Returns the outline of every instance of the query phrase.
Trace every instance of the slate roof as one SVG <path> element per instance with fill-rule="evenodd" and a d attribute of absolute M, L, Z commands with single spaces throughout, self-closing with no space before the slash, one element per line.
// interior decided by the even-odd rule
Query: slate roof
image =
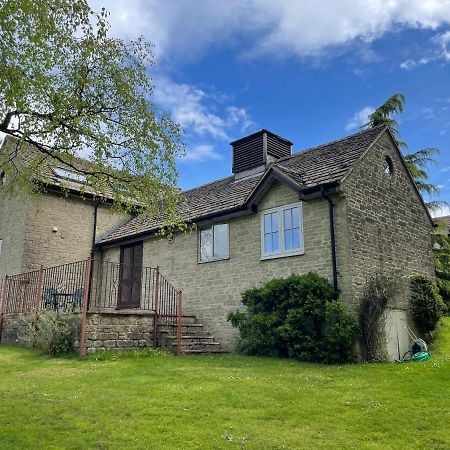
<path fill-rule="evenodd" d="M 102 194 L 98 193 L 87 184 L 58 174 L 55 169 L 62 169 L 70 173 L 76 173 L 73 169 L 56 160 L 51 164 L 43 164 L 39 165 L 39 170 L 36 174 L 36 179 L 49 187 L 59 188 L 83 195 L 86 194 L 94 196 L 103 197 L 106 199 L 112 199 L 112 192 L 107 192 Z M 17 152 L 17 158 L 20 164 L 26 165 L 32 163 L 35 159 L 44 156 L 34 145 L 26 142 L 21 142 L 17 138 L 7 135 L 2 143 L 1 150 L 5 149 L 12 154 Z M 90 162 L 81 158 L 76 158 L 72 163 L 81 170 L 87 171 L 94 170 L 94 165 Z"/>
<path fill-rule="evenodd" d="M 280 171 L 288 176 L 303 188 L 307 189 L 317 187 L 321 185 L 341 181 L 355 163 L 387 127 L 383 125 L 369 130 L 365 130 L 332 142 L 309 149 L 281 159 L 269 166 Z M 207 216 L 224 214 L 238 208 L 245 206 L 247 200 L 261 180 L 267 175 L 267 171 L 260 175 L 245 179 L 237 180 L 232 176 L 182 192 L 184 203 L 179 209 L 179 215 L 182 220 L 193 222 Z M 163 223 L 162 219 L 148 218 L 145 213 L 133 218 L 102 239 L 101 243 L 109 242 L 139 234 L 155 232 Z"/>
<path fill-rule="evenodd" d="M 371 129 L 362 131 L 358 133 L 309 149 L 302 151 L 291 156 L 278 160 L 274 165 L 299 184 L 306 188 L 312 188 L 321 185 L 340 181 L 364 152 L 374 141 L 386 127 L 385 124 Z"/>

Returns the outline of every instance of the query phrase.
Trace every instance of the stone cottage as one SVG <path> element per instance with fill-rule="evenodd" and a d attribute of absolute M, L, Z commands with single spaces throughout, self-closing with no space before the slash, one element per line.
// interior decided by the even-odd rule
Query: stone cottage
<path fill-rule="evenodd" d="M 196 225 L 190 232 L 176 233 L 169 239 L 160 237 L 159 231 L 164 224 L 143 214 L 126 218 L 111 212 L 110 202 L 83 191 L 83 180 L 66 168 L 56 168 L 47 180 L 46 195 L 36 198 L 0 197 L 0 275 L 34 270 L 41 264 L 47 267 L 77 261 L 94 255 L 96 264 L 120 268 L 116 279 L 109 277 L 110 289 L 103 294 L 93 282 L 91 305 L 107 296 L 110 317 L 92 315 L 91 323 L 97 326 L 88 337 L 96 335 L 99 327 L 109 345 L 122 347 L 131 342 L 126 329 L 138 336 L 132 344 L 145 345 L 152 319 L 144 279 L 156 266 L 167 282 L 183 291 L 183 311 L 188 321 L 201 322 L 227 352 L 234 349 L 237 333 L 226 320 L 228 312 L 241 307 L 241 293 L 248 288 L 259 286 L 273 278 L 314 271 L 330 280 L 336 293 L 354 311 L 367 279 L 378 272 L 396 276 L 404 287 L 386 314 L 387 351 L 393 357 L 408 347 L 408 335 L 405 327 L 408 323 L 409 276 L 417 273 L 434 274 L 431 244 L 432 220 L 387 126 L 381 126 L 294 154 L 290 141 L 264 129 L 232 143 L 232 176 L 183 192 L 179 212 L 181 220 Z M 121 338 L 114 327 L 124 327 L 122 342 L 110 340 Z M 143 312 L 144 326 L 136 317 Z M 218 342 L 209 336 L 210 347 Z M 4 145 L 13 145 L 8 137 Z"/>
<path fill-rule="evenodd" d="M 397 357 L 398 347 L 407 350 L 408 336 L 405 326 L 408 322 L 409 277 L 415 273 L 434 274 L 431 244 L 432 220 L 387 126 L 379 126 L 317 147 L 292 154 L 291 142 L 264 129 L 232 143 L 233 158 L 232 176 L 183 192 L 184 202 L 179 214 L 185 221 L 197 225 L 193 232 L 176 234 L 170 239 L 158 237 L 158 231 L 163 224 L 144 215 L 134 217 L 96 242 L 96 259 L 142 267 L 157 266 L 169 281 L 183 290 L 185 310 L 199 319 L 214 335 L 226 350 L 233 351 L 238 334 L 226 320 L 228 312 L 242 306 L 240 296 L 245 289 L 258 286 L 273 278 L 314 271 L 329 279 L 338 295 L 354 310 L 367 278 L 379 272 L 396 276 L 404 287 L 386 315 L 387 348 L 392 357 Z M 127 308 L 140 308 L 140 285 L 131 283 L 119 300 Z"/>

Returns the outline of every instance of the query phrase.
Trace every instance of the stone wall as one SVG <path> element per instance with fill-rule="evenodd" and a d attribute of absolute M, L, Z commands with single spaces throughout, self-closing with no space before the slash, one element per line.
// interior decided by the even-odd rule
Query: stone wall
<path fill-rule="evenodd" d="M 135 312 L 129 313 L 124 313 L 120 311 L 108 313 L 88 313 L 87 320 L 85 340 L 86 348 L 86 353 L 93 353 L 97 351 L 133 349 L 151 347 L 153 344 L 153 316 L 150 312 L 139 314 Z M 6 315 L 3 324 L 1 340 L 2 344 L 25 345 L 21 338 L 34 319 L 34 313 L 24 315 Z M 71 321 L 75 316 L 79 322 L 77 328 L 81 328 L 81 315 L 79 314 L 74 316 L 70 315 Z M 74 342 L 75 349 L 79 349 L 78 332 Z"/>
<path fill-rule="evenodd" d="M 417 272 L 434 276 L 434 264 L 432 255 L 431 236 L 432 225 L 391 138 L 386 132 L 355 167 L 343 184 L 342 189 L 345 194 L 348 226 L 348 234 L 350 238 L 351 272 L 353 291 L 353 304 L 357 304 L 367 278 L 378 272 L 394 276 L 400 282 L 400 293 L 391 307 L 407 310 L 409 301 L 409 277 Z M 386 156 L 392 159 L 393 171 L 391 176 L 386 175 L 384 161 Z"/>
<path fill-rule="evenodd" d="M 7 274 L 23 272 L 24 266 L 25 234 L 26 221 L 30 207 L 30 201 L 17 198 L 11 198 L 4 196 L 0 192 L 0 240 L 2 240 L 2 247 L 0 255 L 0 278 Z"/>
<path fill-rule="evenodd" d="M 16 345 L 22 345 L 22 336 L 24 336 L 27 330 L 31 325 L 34 318 L 34 313 L 24 315 L 5 315 L 3 322 L 1 338 L 1 343 L 5 344 Z"/>
<path fill-rule="evenodd" d="M 86 331 L 86 350 L 87 354 L 99 351 L 116 350 L 144 348 L 153 346 L 153 315 L 150 313 L 139 314 L 133 313 L 125 313 L 118 311 L 110 313 L 88 313 Z"/>
<path fill-rule="evenodd" d="M 230 244 L 229 259 L 204 263 L 198 263 L 198 231 L 177 235 L 171 242 L 164 238 L 154 237 L 144 241 L 144 266 L 160 266 L 161 273 L 175 288 L 183 290 L 184 313 L 195 315 L 227 350 L 234 350 L 237 332 L 226 320 L 227 314 L 232 310 L 242 308 L 241 293 L 250 287 L 258 287 L 273 278 L 305 273 L 311 271 L 316 272 L 332 280 L 332 275 L 328 207 L 327 203 L 322 199 L 315 199 L 303 203 L 304 254 L 267 260 L 261 260 L 260 212 L 229 220 Z M 259 204 L 259 211 L 296 202 L 299 197 L 293 190 L 277 182 L 270 189 Z M 105 249 L 102 259 L 110 261 L 119 261 L 119 247 Z"/>
<path fill-rule="evenodd" d="M 85 259 L 90 256 L 92 245 L 95 203 L 74 196 L 62 197 L 55 193 L 49 193 L 34 200 L 26 223 L 25 238 L 25 250 L 24 254 L 26 270 L 38 269 L 40 264 L 49 267 Z M 124 221 L 126 216 L 111 210 L 108 205 L 99 205 L 97 219 L 97 238 Z"/>

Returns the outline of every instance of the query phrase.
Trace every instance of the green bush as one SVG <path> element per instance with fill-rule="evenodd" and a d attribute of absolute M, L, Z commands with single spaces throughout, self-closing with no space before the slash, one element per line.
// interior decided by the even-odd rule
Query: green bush
<path fill-rule="evenodd" d="M 424 275 L 417 275 L 411 279 L 411 312 L 415 323 L 419 330 L 425 333 L 429 333 L 435 330 L 436 327 L 446 308 L 441 296 L 439 294 L 436 284 L 431 278 Z"/>
<path fill-rule="evenodd" d="M 247 354 L 277 357 L 291 357 L 302 361 L 331 363 L 352 362 L 355 358 L 353 349 L 358 335 L 358 328 L 355 321 L 341 302 L 334 300 L 332 287 L 326 279 L 314 273 L 303 275 L 293 275 L 283 279 L 275 279 L 260 288 L 249 289 L 242 294 L 242 303 L 247 307 L 245 312 L 239 311 L 229 312 L 228 320 L 241 331 L 237 349 L 241 352 Z"/>
<path fill-rule="evenodd" d="M 44 310 L 37 313 L 36 327 L 32 322 L 28 322 L 23 336 L 21 336 L 21 340 L 29 345 L 39 349 L 51 356 L 55 356 L 72 353 L 75 349 L 74 344 L 77 339 L 80 328 L 80 320 L 74 315 L 66 314 L 62 315 L 52 310 Z"/>
<path fill-rule="evenodd" d="M 450 314 L 450 238 L 441 234 L 433 234 L 432 237 L 433 247 L 433 251 L 435 266 L 436 281 L 439 292 L 445 303 L 448 311 Z"/>

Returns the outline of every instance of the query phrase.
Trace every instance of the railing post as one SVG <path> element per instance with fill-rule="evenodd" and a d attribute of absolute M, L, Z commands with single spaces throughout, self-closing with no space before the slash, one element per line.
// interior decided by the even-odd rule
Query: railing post
<path fill-rule="evenodd" d="M 33 349 L 35 345 L 35 340 L 34 338 L 36 333 L 37 327 L 38 315 L 40 308 L 42 300 L 43 288 L 43 269 L 44 271 L 43 265 L 40 265 L 40 269 L 39 270 L 37 286 L 35 304 L 35 310 L 33 322 L 33 329 L 34 333 L 32 342 L 31 344 Z"/>
<path fill-rule="evenodd" d="M 7 288 L 8 282 L 8 277 L 6 274 L 4 277 L 1 296 L 0 315 L 0 343 L 2 336 L 3 320 L 6 307 Z"/>
<path fill-rule="evenodd" d="M 80 357 L 85 356 L 85 340 L 86 326 L 87 314 L 89 298 L 90 282 L 91 264 L 91 260 L 89 257 L 86 261 L 85 275 L 84 296 L 83 302 L 82 317 L 81 330 L 79 342 L 79 353 Z"/>
<path fill-rule="evenodd" d="M 181 354 L 182 334 L 182 290 L 178 291 L 178 306 L 177 310 L 178 314 L 177 327 L 177 356 L 178 356 L 182 355 Z"/>
<path fill-rule="evenodd" d="M 156 349 L 157 347 L 157 339 L 158 317 L 159 296 L 160 292 L 160 270 L 158 265 L 156 268 L 155 292 L 155 297 L 153 323 L 153 348 Z"/>

